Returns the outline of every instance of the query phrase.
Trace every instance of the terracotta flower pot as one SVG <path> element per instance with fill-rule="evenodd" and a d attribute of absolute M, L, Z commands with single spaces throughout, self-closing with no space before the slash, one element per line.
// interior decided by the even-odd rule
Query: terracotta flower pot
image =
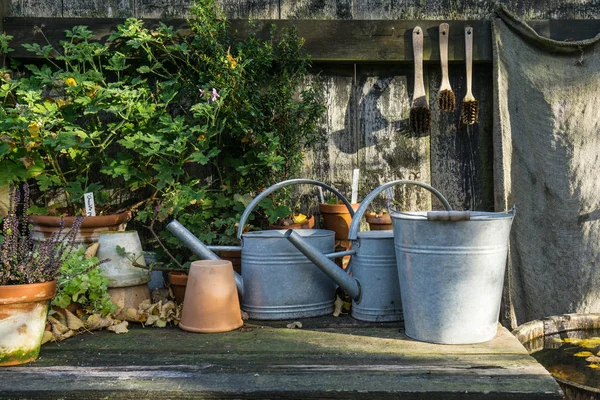
<path fill-rule="evenodd" d="M 297 223 L 286 225 L 269 225 L 269 230 L 282 230 L 293 229 L 311 229 L 313 228 L 315 224 L 315 220 L 314 216 L 311 215 L 305 222 L 299 224 Z"/>
<path fill-rule="evenodd" d="M 99 233 L 107 231 L 124 231 L 127 223 L 131 218 L 131 212 L 127 211 L 122 213 L 102 216 L 90 216 L 86 217 L 75 239 L 75 243 L 88 245 L 98 241 Z M 44 240 L 48 238 L 60 228 L 61 217 L 55 216 L 30 215 L 29 220 L 32 225 L 32 235 L 34 239 L 40 240 Z M 64 217 L 65 227 L 69 229 L 77 217 Z"/>
<path fill-rule="evenodd" d="M 169 272 L 168 277 L 169 283 L 173 293 L 176 303 L 180 304 L 183 303 L 185 297 L 187 281 L 188 281 L 188 275 L 183 272 Z"/>
<path fill-rule="evenodd" d="M 192 262 L 189 273 L 188 284 L 185 295 L 185 299 L 179 328 L 192 332 L 213 333 L 230 331 L 243 326 L 237 290 L 234 277 L 232 265 L 229 261 L 217 260 L 203 260 Z"/>
<path fill-rule="evenodd" d="M 352 218 L 347 208 L 344 204 L 332 204 L 320 203 L 319 209 L 324 221 L 324 228 L 335 232 L 335 240 L 346 240 L 348 237 L 348 233 Z M 355 212 L 360 205 L 360 203 L 350 204 Z"/>
<path fill-rule="evenodd" d="M 390 215 L 387 213 L 378 214 L 371 212 L 365 215 L 366 220 L 369 225 L 371 231 L 380 230 L 392 230 L 392 221 Z"/>
<path fill-rule="evenodd" d="M 18 365 L 32 361 L 38 357 L 43 333 L 45 329 L 48 306 L 48 302 L 56 293 L 56 281 L 42 283 L 0 286 L 0 366 Z"/>

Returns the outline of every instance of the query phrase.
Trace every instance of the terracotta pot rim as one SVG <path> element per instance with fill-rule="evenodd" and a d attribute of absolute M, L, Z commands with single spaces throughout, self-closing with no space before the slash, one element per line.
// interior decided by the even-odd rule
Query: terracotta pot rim
<path fill-rule="evenodd" d="M 169 283 L 174 285 L 185 286 L 187 283 L 188 277 L 188 273 L 178 271 L 168 272 Z"/>
<path fill-rule="evenodd" d="M 56 294 L 56 280 L 51 280 L 53 281 L 29 284 L 7 285 L 0 285 L 0 305 L 20 303 L 26 303 L 43 301 L 51 299 Z"/>
<path fill-rule="evenodd" d="M 227 260 L 196 260 L 191 263 L 190 268 L 195 267 L 205 268 L 210 267 L 225 267 L 229 265 L 232 265 L 231 261 Z"/>
<path fill-rule="evenodd" d="M 98 216 L 90 216 L 86 217 L 81 228 L 103 227 L 107 226 L 120 225 L 130 220 L 132 215 L 131 211 L 126 211 L 121 213 Z M 71 226 L 77 218 L 72 216 L 62 217 L 58 216 L 38 215 L 31 214 L 29 217 L 31 223 L 42 226 L 46 226 L 59 227 L 60 225 L 61 218 L 64 218 L 64 222 L 67 227 Z"/>
<path fill-rule="evenodd" d="M 365 217 L 367 222 L 370 224 L 380 224 L 391 225 L 392 223 L 391 217 L 388 215 L 385 217 Z"/>
<path fill-rule="evenodd" d="M 321 213 L 340 214 L 349 214 L 349 212 L 345 204 L 334 204 L 320 203 L 319 206 L 319 210 Z M 352 203 L 351 205 L 353 210 L 355 211 L 359 208 L 360 204 L 361 203 Z"/>

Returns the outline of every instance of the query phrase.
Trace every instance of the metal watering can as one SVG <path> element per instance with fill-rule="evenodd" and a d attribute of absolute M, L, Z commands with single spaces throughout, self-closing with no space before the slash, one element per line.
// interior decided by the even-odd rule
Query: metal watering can
<path fill-rule="evenodd" d="M 284 236 L 316 265 L 320 268 L 344 290 L 353 298 L 351 316 L 358 320 L 377 322 L 399 321 L 403 319 L 400 288 L 399 284 L 393 231 L 377 231 L 359 232 L 361 219 L 371 202 L 383 191 L 393 186 L 409 184 L 420 186 L 430 191 L 437 196 L 447 210 L 451 210 L 449 203 L 440 192 L 428 185 L 420 182 L 403 180 L 398 180 L 383 185 L 375 189 L 362 201 L 353 218 L 349 231 L 348 239 L 352 241 L 352 251 L 353 255 L 346 271 L 343 270 L 302 237 L 292 230 L 288 230 Z M 352 276 L 348 275 L 351 270 Z"/>
<path fill-rule="evenodd" d="M 180 241 L 201 259 L 220 259 L 213 251 L 241 251 L 242 275 L 235 273 L 236 285 L 242 301 L 241 306 L 251 319 L 273 320 L 312 317 L 331 314 L 334 310 L 335 290 L 335 283 L 300 252 L 284 236 L 285 230 L 276 230 L 243 232 L 246 221 L 256 206 L 271 193 L 286 186 L 298 184 L 312 184 L 328 190 L 338 197 L 347 207 L 351 215 L 355 214 L 348 200 L 336 190 L 322 182 L 306 179 L 292 179 L 275 184 L 262 192 L 248 205 L 241 217 L 237 234 L 242 246 L 206 246 L 181 224 L 175 219 L 166 226 Z M 326 258 L 337 258 L 351 253 L 347 251 L 334 253 L 334 231 L 318 229 L 298 229 L 296 234 L 311 245 L 315 250 Z"/>

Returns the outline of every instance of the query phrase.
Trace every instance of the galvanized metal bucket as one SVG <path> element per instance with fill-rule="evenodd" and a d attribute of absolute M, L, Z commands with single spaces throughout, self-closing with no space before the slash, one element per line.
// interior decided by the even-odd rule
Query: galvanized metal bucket
<path fill-rule="evenodd" d="M 357 320 L 382 322 L 399 321 L 403 319 L 400 288 L 399 284 L 393 232 L 389 230 L 359 232 L 361 218 L 373 200 L 386 189 L 400 185 L 416 185 L 431 191 L 450 210 L 449 204 L 442 194 L 432 187 L 420 182 L 405 180 L 400 180 L 387 183 L 375 189 L 363 199 L 353 218 L 349 231 L 349 239 L 353 241 L 353 249 L 357 252 L 352 257 L 348 268 L 360 283 L 362 291 L 359 301 L 352 301 L 352 316 Z"/>
<path fill-rule="evenodd" d="M 355 214 L 346 198 L 334 189 L 322 182 L 306 179 L 293 179 L 273 185 L 258 195 L 247 207 L 241 217 L 237 234 L 242 246 L 206 246 L 175 220 L 170 223 L 166 227 L 198 256 L 203 259 L 220 259 L 211 251 L 222 251 L 241 250 L 242 275 L 235 274 L 236 284 L 242 300 L 242 309 L 248 313 L 250 318 L 262 320 L 274 320 L 311 317 L 331 314 L 334 310 L 335 290 L 336 285 L 327 275 L 318 268 L 284 237 L 286 230 L 276 230 L 244 232 L 244 226 L 255 207 L 271 193 L 283 187 L 298 184 L 311 184 L 323 187 L 337 196 L 347 207 L 351 215 Z M 328 258 L 335 258 L 350 253 L 346 252 L 334 253 L 334 231 L 319 229 L 299 229 L 294 231 Z"/>
<path fill-rule="evenodd" d="M 417 340 L 445 344 L 465 344 L 489 341 L 496 335 L 507 255 L 509 235 L 514 215 L 514 210 L 505 213 L 444 211 L 422 212 L 391 212 L 406 335 Z"/>

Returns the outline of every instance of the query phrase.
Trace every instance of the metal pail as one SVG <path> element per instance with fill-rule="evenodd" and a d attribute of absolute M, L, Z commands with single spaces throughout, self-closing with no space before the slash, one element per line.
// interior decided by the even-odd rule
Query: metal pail
<path fill-rule="evenodd" d="M 392 212 L 394 239 L 406 335 L 417 340 L 445 344 L 463 344 L 484 342 L 492 339 L 496 335 L 507 256 L 509 234 L 515 211 L 506 213 L 442 211 L 438 212 Z"/>

